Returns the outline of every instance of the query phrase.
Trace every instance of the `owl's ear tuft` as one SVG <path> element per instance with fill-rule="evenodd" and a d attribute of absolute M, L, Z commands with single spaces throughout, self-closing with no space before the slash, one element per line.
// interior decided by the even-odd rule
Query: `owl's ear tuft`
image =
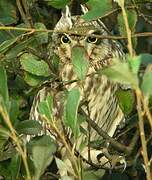
<path fill-rule="evenodd" d="M 71 13 L 69 7 L 70 6 L 66 6 L 62 11 L 62 16 L 67 17 L 71 17 Z"/>
<path fill-rule="evenodd" d="M 83 14 L 85 14 L 89 11 L 86 5 L 82 4 L 81 5 L 81 10 Z"/>
<path fill-rule="evenodd" d="M 72 26 L 71 15 L 70 10 L 68 6 L 66 6 L 65 9 L 62 10 L 62 15 L 60 19 L 56 25 L 54 29 L 57 30 L 64 30 L 62 31 L 66 30 L 65 31 L 71 28 Z"/>

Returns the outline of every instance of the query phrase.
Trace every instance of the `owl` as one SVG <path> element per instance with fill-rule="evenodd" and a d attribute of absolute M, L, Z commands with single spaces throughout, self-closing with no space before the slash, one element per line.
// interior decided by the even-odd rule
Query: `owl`
<path fill-rule="evenodd" d="M 108 30 L 103 23 L 99 20 L 86 21 L 79 15 L 71 16 L 70 11 L 68 7 L 65 8 L 67 9 L 63 12 L 61 17 L 55 27 L 54 32 L 52 35 L 51 48 L 48 49 L 51 58 L 53 54 L 58 57 L 59 61 L 58 72 L 58 76 L 59 82 L 63 82 L 63 88 L 60 90 L 58 82 L 50 82 L 49 86 L 43 87 L 38 93 L 35 98 L 32 106 L 30 115 L 31 119 L 40 121 L 43 126 L 44 130 L 42 134 L 46 133 L 51 135 L 58 142 L 58 138 L 56 134 L 48 127 L 46 122 L 42 121 L 42 120 L 38 111 L 38 105 L 41 101 L 45 100 L 48 95 L 52 96 L 54 100 L 53 105 L 53 115 L 58 121 L 62 121 L 63 112 L 64 104 L 64 90 L 68 91 L 68 92 L 74 88 L 78 88 L 81 94 L 80 103 L 85 102 L 87 103 L 82 103 L 81 107 L 89 118 L 95 122 L 98 126 L 110 136 L 113 136 L 117 128 L 124 120 L 124 114 L 121 109 L 118 102 L 117 98 L 115 94 L 120 85 L 111 81 L 104 75 L 96 73 L 99 69 L 109 67 L 113 63 L 113 59 L 116 58 L 120 61 L 124 61 L 124 54 L 120 45 L 118 42 L 111 39 L 104 39 L 98 38 L 91 35 L 101 35 L 105 36 L 109 34 Z M 76 47 L 82 48 L 86 54 L 87 59 L 89 66 L 87 74 L 85 78 L 81 84 L 77 81 L 78 77 L 74 70 L 72 60 L 72 50 Z M 90 157 L 92 162 L 99 162 L 97 157 L 101 153 L 101 149 L 95 149 L 91 146 L 88 156 L 88 143 L 85 141 L 88 137 L 88 135 L 82 133 L 80 139 L 81 142 L 85 142 L 85 147 L 79 152 L 83 157 L 87 159 Z M 99 141 L 102 139 L 94 129 L 90 126 L 89 133 L 90 134 L 89 141 L 91 142 L 95 141 Z M 68 131 L 65 133 L 69 134 L 69 140 L 72 136 L 69 132 L 68 128 L 63 128 L 63 122 L 59 122 L 58 125 L 61 130 Z M 88 130 L 88 123 L 84 121 L 81 125 L 81 128 Z M 86 13 L 86 8 L 82 6 L 82 11 Z M 79 147 L 75 148 L 79 151 Z M 66 82 L 72 82 L 70 83 L 64 83 Z"/>

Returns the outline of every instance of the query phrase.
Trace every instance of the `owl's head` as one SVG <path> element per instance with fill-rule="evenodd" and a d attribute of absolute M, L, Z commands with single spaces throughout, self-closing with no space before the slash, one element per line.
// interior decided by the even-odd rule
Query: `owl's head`
<path fill-rule="evenodd" d="M 104 60 L 107 55 L 109 54 L 110 48 L 110 44 L 108 39 L 103 39 L 92 36 L 93 35 L 107 35 L 108 33 L 107 29 L 106 28 L 103 23 L 99 20 L 86 21 L 81 17 L 83 16 L 71 16 L 70 12 L 68 7 L 65 8 L 67 9 L 63 12 L 61 17 L 55 27 L 55 31 L 59 31 L 58 33 L 54 32 L 52 36 L 52 40 L 54 44 L 55 49 L 54 50 L 55 54 L 59 56 L 61 63 L 71 63 L 71 56 L 72 48 L 77 47 L 85 48 L 84 49 L 86 53 L 86 56 L 91 64 Z M 86 8 L 82 7 L 82 11 L 86 14 Z"/>

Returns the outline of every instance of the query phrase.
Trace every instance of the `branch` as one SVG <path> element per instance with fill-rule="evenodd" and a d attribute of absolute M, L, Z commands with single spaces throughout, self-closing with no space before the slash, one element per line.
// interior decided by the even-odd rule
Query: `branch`
<path fill-rule="evenodd" d="M 62 31 L 56 30 L 41 29 L 27 28 L 21 28 L 9 26 L 0 26 L 0 31 L 3 30 L 9 30 L 24 31 L 28 32 L 27 35 L 32 34 L 36 32 L 40 32 L 55 33 L 64 33 L 76 35 L 85 36 L 87 35 L 84 33 L 78 33 L 71 31 L 66 31 L 60 30 Z M 112 39 L 116 40 L 127 39 L 127 36 L 121 36 L 105 35 L 98 35 L 92 34 L 88 36 L 93 37 L 95 37 L 103 39 Z M 141 33 L 136 33 L 131 35 L 132 39 L 134 37 L 150 37 L 152 36 L 152 32 L 145 32 Z"/>
<path fill-rule="evenodd" d="M 112 146 L 113 147 L 117 150 L 126 153 L 124 154 L 129 154 L 131 153 L 130 148 L 125 146 L 118 142 L 114 139 L 111 137 L 96 124 L 90 117 L 88 117 L 86 113 L 85 113 L 81 108 L 80 113 L 86 117 L 86 120 L 89 124 L 90 122 L 91 127 L 101 136 L 105 139 L 108 140 L 108 141 Z"/>

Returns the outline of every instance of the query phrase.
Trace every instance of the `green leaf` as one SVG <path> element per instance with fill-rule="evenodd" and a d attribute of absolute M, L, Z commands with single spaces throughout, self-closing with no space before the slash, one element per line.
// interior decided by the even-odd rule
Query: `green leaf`
<path fill-rule="evenodd" d="M 63 161 L 56 157 L 55 156 L 55 160 L 58 168 L 60 172 L 64 172 L 66 174 L 67 173 L 68 175 L 68 172 L 72 173 L 73 172 L 74 174 L 72 167 L 73 166 L 71 166 L 67 163 Z M 67 179 L 69 178 L 65 179 L 66 175 L 64 178 L 61 179 L 64 180 L 62 179 L 69 180 Z M 71 177 L 69 177 L 70 179 L 71 180 Z"/>
<path fill-rule="evenodd" d="M 9 167 L 11 174 L 12 180 L 15 180 L 19 178 L 19 173 L 21 165 L 21 156 L 17 153 L 18 154 L 14 154 L 16 155 L 12 157 L 11 162 Z"/>
<path fill-rule="evenodd" d="M 40 177 L 44 172 L 47 166 L 52 162 L 54 153 L 56 152 L 57 147 L 55 143 L 53 141 L 50 136 L 46 135 L 45 136 L 37 137 L 32 139 L 28 144 L 28 150 L 31 155 L 33 163 L 34 163 L 35 169 L 35 174 L 33 180 L 39 180 Z"/>
<path fill-rule="evenodd" d="M 23 69 L 28 72 L 34 75 L 48 77 L 50 74 L 49 66 L 48 65 L 45 61 L 37 59 L 39 58 L 34 55 L 29 53 L 24 53 L 20 58 L 20 60 L 22 68 Z"/>
<path fill-rule="evenodd" d="M 53 97 L 51 96 L 47 96 L 46 100 L 40 102 L 38 106 L 38 109 L 41 114 L 46 116 L 48 120 L 52 120 L 52 116 L 53 102 Z"/>
<path fill-rule="evenodd" d="M 105 170 L 104 169 L 100 169 L 98 170 L 93 170 L 85 171 L 83 175 L 83 180 L 101 180 L 105 173 Z"/>
<path fill-rule="evenodd" d="M 127 59 L 131 67 L 131 69 L 134 74 L 138 74 L 141 62 L 141 56 L 136 56 L 132 57 L 128 56 Z"/>
<path fill-rule="evenodd" d="M 6 56 L 5 54 L 5 59 L 10 60 L 10 59 L 14 62 L 12 59 L 16 58 L 19 53 L 28 47 L 29 47 L 29 45 L 33 43 L 35 40 L 35 39 L 36 38 L 33 37 L 29 38 L 26 40 L 19 43 L 15 46 L 8 51 L 10 52 L 7 52 Z"/>
<path fill-rule="evenodd" d="M 118 62 L 113 65 L 107 68 L 102 69 L 98 72 L 105 75 L 110 79 L 115 82 L 122 83 L 120 84 L 132 85 L 134 88 L 138 86 L 138 81 L 137 76 L 132 73 L 130 69 L 129 64 L 126 62 Z"/>
<path fill-rule="evenodd" d="M 79 125 L 77 115 L 78 108 L 80 100 L 80 94 L 79 89 L 73 88 L 72 90 L 68 92 L 66 107 L 65 116 L 65 121 L 66 125 L 70 127 L 71 128 L 73 133 L 75 137 L 77 137 L 80 130 L 79 129 Z"/>
<path fill-rule="evenodd" d="M 10 109 L 9 113 L 12 124 L 14 124 L 17 120 L 17 118 L 19 114 L 19 101 L 20 100 L 12 99 L 10 101 Z"/>
<path fill-rule="evenodd" d="M 149 96 L 152 95 L 152 65 L 149 65 L 150 68 L 151 66 L 150 70 L 146 70 L 144 74 L 143 79 L 141 86 L 141 88 L 145 96 Z"/>
<path fill-rule="evenodd" d="M 7 110 L 9 109 L 9 97 L 8 92 L 7 81 L 7 77 L 5 69 L 2 67 L 0 67 L 0 94 L 2 95 L 3 101 Z"/>
<path fill-rule="evenodd" d="M 0 126 L 0 138 L 2 138 L 6 140 L 9 138 L 10 134 L 11 133 L 7 130 L 9 129 L 3 128 L 5 127 Z"/>
<path fill-rule="evenodd" d="M 37 121 L 33 120 L 23 120 L 25 121 L 21 121 L 17 124 L 16 129 L 19 134 L 25 134 L 32 135 L 36 135 L 41 132 L 43 128 L 42 128 L 41 124 Z"/>
<path fill-rule="evenodd" d="M 33 87 L 34 87 L 42 83 L 43 81 L 44 83 L 45 77 L 34 75 L 30 73 L 26 72 L 24 72 L 24 81 L 29 85 Z"/>
<path fill-rule="evenodd" d="M 48 5 L 50 5 L 58 9 L 60 9 L 66 6 L 70 1 L 71 0 L 44 0 L 47 1 Z"/>
<path fill-rule="evenodd" d="M 84 15 L 83 16 L 84 19 L 88 21 L 98 18 L 103 16 L 107 13 L 112 9 L 111 6 L 111 5 L 110 1 L 104 0 L 100 1 L 102 0 L 89 0 L 87 4 L 90 8 L 91 6 L 91 10 L 89 11 Z"/>
<path fill-rule="evenodd" d="M 6 180 L 12 180 L 12 178 L 10 176 L 10 171 L 8 165 L 8 163 L 3 163 L 5 164 L 0 164 L 0 175 L 5 177 L 3 178 Z"/>
<path fill-rule="evenodd" d="M 136 24 L 137 20 L 137 14 L 135 10 L 126 10 L 127 15 L 128 19 L 129 27 L 131 30 L 133 34 L 135 31 Z M 126 29 L 123 16 L 122 17 L 122 13 L 119 13 L 118 16 L 118 21 L 119 27 L 118 25 L 119 29 L 119 30 L 121 34 L 122 35 L 126 36 Z"/>
<path fill-rule="evenodd" d="M 119 104 L 122 110 L 125 114 L 125 115 L 129 115 L 133 109 L 134 107 L 135 97 L 133 91 L 129 90 L 125 91 L 120 89 L 120 90 L 116 92 L 116 95 L 118 99 Z"/>
<path fill-rule="evenodd" d="M 14 148 L 12 144 L 9 144 L 9 145 L 5 151 L 0 152 L 0 162 L 3 161 L 7 160 L 11 158 L 16 154 L 16 151 L 15 146 Z"/>
<path fill-rule="evenodd" d="M 18 40 L 18 37 L 17 37 L 7 40 L 0 44 L 0 53 L 5 53 L 10 47 L 11 46 Z"/>
<path fill-rule="evenodd" d="M 127 14 L 129 27 L 133 35 L 134 32 L 135 34 L 137 20 L 138 16 L 137 18 L 137 14 L 135 10 L 130 10 L 132 9 L 128 10 L 126 8 L 126 12 Z M 124 20 L 122 13 L 119 13 L 117 17 L 118 21 L 118 25 L 120 26 L 118 26 L 120 34 L 124 36 L 128 35 L 127 34 L 125 25 Z M 137 38 L 132 38 L 132 43 L 134 48 L 136 47 L 137 43 Z"/>
<path fill-rule="evenodd" d="M 35 36 L 39 44 L 44 44 L 48 42 L 48 32 L 37 32 L 36 31 Z M 34 26 L 36 29 L 43 30 L 47 30 L 44 24 L 42 23 L 35 23 Z"/>
<path fill-rule="evenodd" d="M 141 60 L 142 65 L 148 66 L 147 65 L 152 63 L 152 54 L 145 53 L 141 53 L 143 54 L 140 54 Z"/>
<path fill-rule="evenodd" d="M 18 19 L 16 11 L 16 8 L 13 4 L 12 0 L 1 0 L 0 3 L 0 23 L 7 25 L 12 24 L 16 24 Z"/>
<path fill-rule="evenodd" d="M 77 47 L 75 48 L 73 48 L 72 51 L 72 61 L 74 68 L 74 70 L 80 80 L 83 80 L 85 77 L 88 71 L 89 65 L 87 58 L 85 58 L 85 50 L 81 48 Z"/>

